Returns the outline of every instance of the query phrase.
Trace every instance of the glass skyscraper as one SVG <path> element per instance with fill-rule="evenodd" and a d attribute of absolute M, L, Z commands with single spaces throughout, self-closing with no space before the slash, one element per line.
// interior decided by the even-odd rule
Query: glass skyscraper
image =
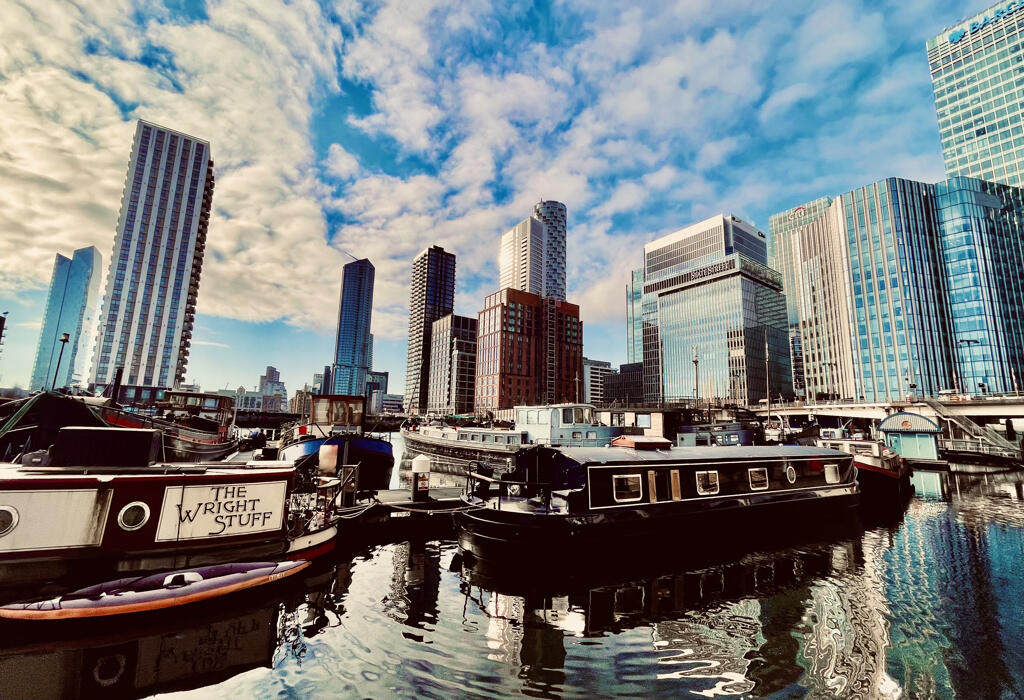
<path fill-rule="evenodd" d="M 1019 186 L 1024 184 L 1024 126 L 1021 122 L 1024 96 L 1024 0 L 1012 0 L 999 3 L 980 13 L 948 27 L 926 43 L 946 170 L 948 175 L 965 175 Z"/>
<path fill-rule="evenodd" d="M 644 397 L 647 402 L 678 401 L 697 397 L 723 399 L 750 405 L 770 396 L 793 396 L 786 313 L 781 276 L 767 266 L 767 246 L 764 233 L 732 216 L 718 215 L 646 244 L 642 308 L 643 327 Z"/>
<path fill-rule="evenodd" d="M 413 261 L 410 291 L 409 326 L 405 396 L 405 410 L 412 415 L 426 412 L 429 399 L 430 380 L 429 376 L 432 341 L 432 326 L 435 321 L 453 312 L 455 283 L 456 256 L 435 245 L 420 252 Z"/>
<path fill-rule="evenodd" d="M 347 395 L 364 395 L 366 387 L 366 379 L 369 369 L 371 336 L 370 331 L 371 325 L 375 269 L 368 259 L 359 259 L 343 266 L 339 307 L 339 317 L 337 329 L 335 356 L 331 371 L 331 380 L 334 394 Z"/>
<path fill-rule="evenodd" d="M 643 362 L 643 299 L 644 269 L 640 268 L 631 272 L 630 279 L 626 286 L 627 348 L 627 363 Z"/>
<path fill-rule="evenodd" d="M 113 380 L 115 368 L 124 366 L 124 384 L 163 389 L 180 384 L 185 378 L 214 186 L 214 175 L 209 142 L 140 120 L 136 128 L 112 256 L 109 266 L 91 381 L 101 388 Z"/>
<path fill-rule="evenodd" d="M 99 298 L 102 259 L 97 249 L 91 246 L 75 250 L 71 259 L 60 254 L 56 255 L 48 294 L 29 389 L 33 390 L 82 385 L 87 381 L 94 347 Z M 60 336 L 64 333 L 69 333 L 69 341 L 61 354 Z"/>

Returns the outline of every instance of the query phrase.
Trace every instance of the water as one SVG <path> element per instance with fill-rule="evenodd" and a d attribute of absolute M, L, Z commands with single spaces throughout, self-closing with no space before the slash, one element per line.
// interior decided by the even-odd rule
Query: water
<path fill-rule="evenodd" d="M 457 544 L 445 540 L 399 542 L 341 553 L 296 590 L 283 591 L 274 599 L 225 604 L 142 629 L 118 624 L 78 638 L 7 639 L 0 651 L 0 694 L 4 697 L 82 697 L 179 691 L 181 697 L 426 697 L 528 695 L 534 697 L 634 696 L 1017 697 L 1024 695 L 1024 575 L 1024 475 L 986 471 L 981 473 L 917 473 L 913 480 L 918 493 L 903 512 L 886 514 L 881 523 L 824 536 L 815 523 L 771 546 L 751 540 L 752 547 L 713 560 L 641 569 L 619 566 L 614 547 L 594 571 L 561 577 L 523 567 L 524 576 L 513 579 L 461 566 Z M 680 551 L 704 533 L 683 533 L 665 548 Z"/>

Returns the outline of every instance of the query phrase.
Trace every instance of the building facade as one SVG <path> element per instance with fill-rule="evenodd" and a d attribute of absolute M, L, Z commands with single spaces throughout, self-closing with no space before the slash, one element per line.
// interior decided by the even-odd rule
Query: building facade
<path fill-rule="evenodd" d="M 413 261 L 410 291 L 409 326 L 405 396 L 405 409 L 408 414 L 414 415 L 426 412 L 428 403 L 432 324 L 438 319 L 452 313 L 454 306 L 454 297 L 456 266 L 456 256 L 435 245 L 419 253 Z"/>
<path fill-rule="evenodd" d="M 259 390 L 265 395 L 280 396 L 287 404 L 287 391 L 284 383 L 280 381 L 280 374 L 278 370 L 272 366 L 267 366 L 264 375 L 261 375 L 259 381 Z"/>
<path fill-rule="evenodd" d="M 926 45 L 945 165 L 948 176 L 963 175 L 1019 186 L 1024 184 L 1024 125 L 1021 120 L 1024 97 L 1021 92 L 1020 74 L 1024 41 L 1024 5 L 1018 0 L 1002 2 L 946 28 L 928 41 Z"/>
<path fill-rule="evenodd" d="M 367 373 L 370 369 L 370 359 L 371 329 L 375 268 L 367 258 L 348 263 L 343 267 L 339 305 L 339 319 L 337 328 L 335 356 L 330 375 L 334 395 L 360 395 L 364 393 Z"/>
<path fill-rule="evenodd" d="M 566 300 L 566 209 L 563 203 L 552 201 L 543 201 L 534 206 L 534 213 L 503 234 L 500 243 L 499 268 L 499 288 L 521 290 L 538 296 Z"/>
<path fill-rule="evenodd" d="M 477 342 L 477 319 L 450 314 L 434 322 L 432 330 L 428 404 L 428 412 L 446 415 L 455 415 L 472 413 L 474 409 L 474 400 Z"/>
<path fill-rule="evenodd" d="M 610 362 L 595 360 L 583 357 L 583 402 L 600 405 L 604 403 L 604 388 L 605 378 L 613 372 Z"/>
<path fill-rule="evenodd" d="M 309 385 L 305 385 L 303 389 L 296 390 L 288 405 L 289 412 L 300 416 L 307 417 L 311 415 L 312 399 L 313 393 Z"/>
<path fill-rule="evenodd" d="M 367 373 L 365 394 L 368 398 L 372 396 L 372 391 L 378 391 L 383 394 L 388 392 L 389 376 L 389 372 L 385 371 L 378 371 L 372 370 Z"/>
<path fill-rule="evenodd" d="M 629 363 L 643 362 L 643 301 L 644 269 L 640 268 L 632 271 L 626 286 L 626 309 L 627 359 Z"/>
<path fill-rule="evenodd" d="M 29 390 L 34 390 L 84 385 L 88 380 L 96 337 L 96 325 L 99 308 L 100 282 L 102 259 L 97 249 L 91 246 L 75 250 L 71 259 L 59 254 L 56 255 L 36 352 Z M 63 333 L 69 333 L 69 341 L 62 350 L 60 339 Z"/>
<path fill-rule="evenodd" d="M 381 412 L 386 413 L 401 414 L 403 411 L 403 395 L 395 394 L 383 394 L 381 397 Z"/>
<path fill-rule="evenodd" d="M 113 378 L 116 367 L 124 367 L 123 383 L 129 385 L 166 388 L 179 385 L 185 379 L 214 187 L 213 163 L 209 142 L 141 120 L 137 124 L 108 273 L 90 382 L 104 388 Z"/>
<path fill-rule="evenodd" d="M 767 241 L 762 231 L 732 216 L 718 215 L 665 236 L 645 245 L 643 312 L 644 400 L 652 403 L 704 399 L 724 400 L 744 404 L 755 404 L 766 397 L 793 396 L 786 311 L 781 275 L 767 266 Z"/>
<path fill-rule="evenodd" d="M 604 378 L 604 404 L 610 406 L 636 406 L 644 404 L 644 370 L 642 361 L 622 364 L 617 372 L 613 371 Z"/>
<path fill-rule="evenodd" d="M 580 401 L 582 397 L 582 326 L 577 305 L 554 299 L 545 299 L 533 294 L 513 289 L 504 289 L 489 295 L 478 318 L 475 406 L 478 413 L 510 408 L 516 405 L 533 405 Z"/>
<path fill-rule="evenodd" d="M 565 205 L 557 201 L 548 200 L 538 202 L 534 207 L 534 217 L 543 223 L 545 235 L 544 256 L 544 288 L 542 296 L 564 301 L 566 297 L 566 256 L 567 210 Z"/>

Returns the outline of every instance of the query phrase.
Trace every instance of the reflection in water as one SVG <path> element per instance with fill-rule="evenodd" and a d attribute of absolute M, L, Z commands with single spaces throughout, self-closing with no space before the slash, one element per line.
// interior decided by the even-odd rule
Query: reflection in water
<path fill-rule="evenodd" d="M 531 569 L 526 558 L 516 575 L 497 574 L 463 563 L 454 542 L 413 540 L 338 556 L 328 569 L 306 579 L 300 588 L 277 591 L 273 599 L 204 608 L 157 622 L 110 624 L 86 634 L 41 636 L 35 641 L 10 633 L 0 639 L 0 695 L 15 697 L 129 697 L 182 689 L 206 697 L 389 697 L 526 694 L 538 697 L 634 695 L 645 696 L 1024 697 L 1020 671 L 1024 666 L 1024 584 L 1018 570 L 1024 558 L 1024 507 L 1019 473 L 918 473 L 913 477 L 918 493 L 904 514 L 881 519 L 887 525 L 765 546 L 749 542 L 747 550 L 638 568 L 617 559 L 614 550 L 590 572 L 575 571 L 569 578 Z M 677 533 L 678 550 L 690 552 L 695 533 Z M 806 523 L 806 531 L 818 533 L 819 523 Z"/>

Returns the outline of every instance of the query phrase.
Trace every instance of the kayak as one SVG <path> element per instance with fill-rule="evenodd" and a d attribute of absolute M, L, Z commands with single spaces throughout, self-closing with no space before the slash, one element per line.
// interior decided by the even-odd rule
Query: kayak
<path fill-rule="evenodd" d="M 265 585 L 293 576 L 309 566 L 310 561 L 242 563 L 215 565 L 116 580 L 92 586 L 49 599 L 0 605 L 0 618 L 23 621 L 38 620 L 82 619 L 134 613 L 158 611 L 198 602 Z"/>

